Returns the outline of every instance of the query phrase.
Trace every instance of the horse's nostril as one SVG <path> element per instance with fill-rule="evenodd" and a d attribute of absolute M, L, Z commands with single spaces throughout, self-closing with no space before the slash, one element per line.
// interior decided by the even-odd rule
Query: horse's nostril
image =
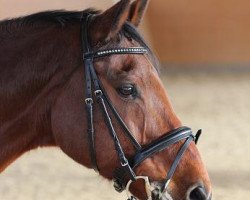
<path fill-rule="evenodd" d="M 189 200 L 207 200 L 208 198 L 205 188 L 201 186 L 198 186 L 194 188 L 190 191 L 189 196 Z"/>

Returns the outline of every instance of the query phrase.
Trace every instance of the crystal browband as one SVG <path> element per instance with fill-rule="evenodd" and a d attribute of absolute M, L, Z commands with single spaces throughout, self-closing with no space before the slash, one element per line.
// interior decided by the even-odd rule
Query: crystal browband
<path fill-rule="evenodd" d="M 142 47 L 132 47 L 130 48 L 119 48 L 104 50 L 102 50 L 92 53 L 85 54 L 84 58 L 86 59 L 89 58 L 95 58 L 107 56 L 114 54 L 143 54 L 147 53 L 148 50 L 146 48 Z"/>

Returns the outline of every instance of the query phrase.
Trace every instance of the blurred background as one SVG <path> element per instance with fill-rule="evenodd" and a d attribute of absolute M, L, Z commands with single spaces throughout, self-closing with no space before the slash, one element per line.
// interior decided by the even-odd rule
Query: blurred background
<path fill-rule="evenodd" d="M 202 127 L 204 133 L 198 145 L 212 180 L 213 186 L 213 195 L 215 200 L 226 200 L 231 199 L 238 200 L 249 199 L 250 193 L 250 92 L 250 2 L 246 0 L 155 0 L 151 1 L 141 29 L 145 37 L 160 59 L 162 65 L 161 76 L 177 113 L 185 125 L 191 126 L 195 130 Z M 91 171 L 75 163 L 55 147 L 51 149 L 40 149 L 27 153 L 15 162 L 0 175 L 0 200 L 48 200 L 97 199 L 110 200 L 125 199 L 125 195 L 115 193 L 112 185 Z M 37 11 L 58 9 L 81 10 L 90 7 L 101 9 L 107 8 L 116 2 L 111 0 L 77 0 L 73 1 L 67 0 L 21 0 L 17 1 L 11 0 L 0 0 L 0 20 L 29 14 Z"/>

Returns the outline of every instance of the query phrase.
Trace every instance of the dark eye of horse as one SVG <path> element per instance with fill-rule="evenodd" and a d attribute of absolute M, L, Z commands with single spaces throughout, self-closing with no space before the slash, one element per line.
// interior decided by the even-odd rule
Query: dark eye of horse
<path fill-rule="evenodd" d="M 125 98 L 131 97 L 135 97 L 136 95 L 136 89 L 134 85 L 130 84 L 125 84 L 121 86 L 122 87 L 117 88 L 117 90 L 120 96 L 121 95 L 123 97 L 127 97 Z"/>

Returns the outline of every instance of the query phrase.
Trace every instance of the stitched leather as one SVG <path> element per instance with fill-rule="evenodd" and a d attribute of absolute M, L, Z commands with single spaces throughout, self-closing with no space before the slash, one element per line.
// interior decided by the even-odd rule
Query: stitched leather
<path fill-rule="evenodd" d="M 92 87 L 90 71 L 89 67 L 92 63 L 92 59 L 84 59 L 85 73 L 85 98 L 86 96 L 85 102 L 86 106 L 87 122 L 87 131 L 88 137 L 89 149 L 91 161 L 92 166 L 95 171 L 98 171 L 98 167 L 96 157 L 95 139 L 95 135 L 93 123 L 93 108 Z M 90 15 L 87 16 L 88 19 L 83 22 L 81 28 L 81 30 L 82 34 L 81 34 L 83 46 L 83 51 L 89 51 L 89 45 L 83 41 L 88 40 L 87 35 L 87 28 L 89 25 L 89 21 Z"/>
<path fill-rule="evenodd" d="M 149 145 L 144 148 L 134 156 L 133 161 L 132 159 L 131 164 L 133 168 L 137 166 L 143 161 L 147 158 L 152 156 L 152 155 L 165 149 L 171 145 L 178 142 L 179 141 L 188 138 L 194 138 L 194 137 L 190 128 L 186 127 L 181 127 L 177 129 L 158 139 Z"/>

